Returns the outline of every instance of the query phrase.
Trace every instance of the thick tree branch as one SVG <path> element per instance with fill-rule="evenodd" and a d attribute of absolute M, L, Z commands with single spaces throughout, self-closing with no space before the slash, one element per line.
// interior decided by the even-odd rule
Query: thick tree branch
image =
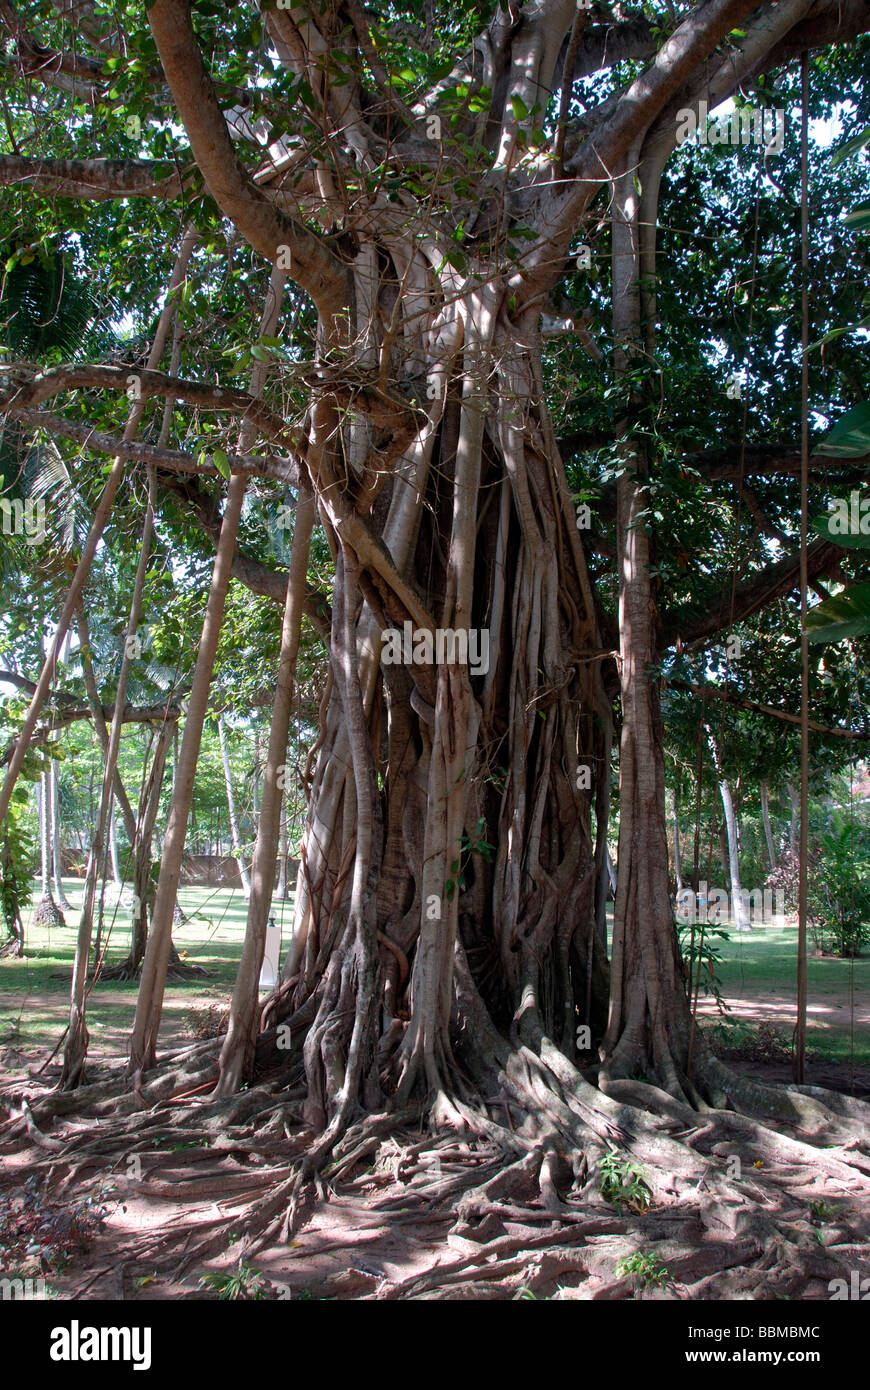
<path fill-rule="evenodd" d="M 0 155 L 0 186 L 23 186 L 33 191 L 94 201 L 103 201 L 131 197 L 144 197 L 171 201 L 182 195 L 184 180 L 167 161 L 161 162 L 115 159 L 32 159 L 9 155 Z"/>
<path fill-rule="evenodd" d="M 99 431 L 89 425 L 71 421 L 56 414 L 13 405 L 5 407 L 7 414 L 32 428 L 41 429 L 54 436 L 66 438 L 96 452 L 113 457 L 119 456 L 154 465 L 161 470 L 199 476 L 220 476 L 217 469 L 208 464 L 201 464 L 192 454 L 134 440 L 125 440 L 118 436 Z M 245 472 L 295 486 L 298 475 L 297 461 L 269 454 L 257 456 L 228 453 L 229 468 L 234 472 Z"/>
<path fill-rule="evenodd" d="M 312 231 L 280 212 L 259 189 L 241 163 L 232 142 L 193 30 L 188 0 L 154 0 L 147 13 L 161 61 L 192 150 L 209 189 L 221 209 L 255 250 L 274 264 L 279 260 L 279 246 L 289 248 L 288 273 L 309 295 L 325 319 L 333 320 L 348 304 L 348 281 L 345 267 Z"/>
<path fill-rule="evenodd" d="M 761 573 L 739 583 L 734 588 L 733 598 L 730 584 L 717 596 L 703 602 L 704 612 L 699 614 L 697 605 L 684 604 L 664 613 L 659 642 L 660 649 L 669 646 L 679 639 L 685 646 L 721 631 L 731 623 L 740 621 L 793 590 L 799 582 L 799 555 L 790 555 L 765 568 Z M 824 539 L 810 544 L 807 554 L 809 579 L 822 577 L 838 568 L 843 558 L 843 550 Z"/>
<path fill-rule="evenodd" d="M 232 567 L 232 575 L 251 592 L 283 606 L 286 597 L 287 575 L 248 555 L 237 545 Z M 201 489 L 195 481 L 179 480 L 166 480 L 165 486 L 188 507 L 196 523 L 212 544 L 216 548 L 221 524 L 221 515 L 217 498 Z M 331 624 L 331 610 L 326 594 L 309 584 L 304 604 L 304 611 L 328 648 L 330 640 Z"/>
<path fill-rule="evenodd" d="M 80 389 L 109 389 L 135 392 L 133 399 L 145 400 L 153 396 L 186 401 L 190 404 L 215 411 L 229 411 L 249 420 L 270 438 L 282 440 L 289 449 L 304 447 L 304 436 L 288 430 L 282 418 L 247 392 L 174 377 L 162 372 L 134 367 L 114 367 L 98 364 L 66 365 L 28 378 L 9 369 L 15 383 L 0 394 L 0 412 L 38 405 L 61 392 Z"/>
<path fill-rule="evenodd" d="M 801 716 L 764 703 L 757 702 L 709 682 L 701 684 L 671 677 L 667 682 L 667 687 L 687 691 L 704 698 L 715 698 L 724 702 L 749 711 L 773 717 L 796 726 L 801 726 Z M 870 729 L 848 730 L 823 724 L 810 718 L 809 727 L 814 731 L 832 737 L 863 741 L 870 738 Z"/>

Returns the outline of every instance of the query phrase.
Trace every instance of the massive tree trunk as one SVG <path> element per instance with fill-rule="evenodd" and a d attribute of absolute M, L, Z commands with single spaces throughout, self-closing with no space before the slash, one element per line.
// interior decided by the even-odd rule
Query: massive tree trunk
<path fill-rule="evenodd" d="M 600 640 L 573 512 L 543 399 L 535 319 L 513 323 L 504 289 L 497 281 L 448 305 L 426 330 L 418 316 L 407 325 L 405 351 L 425 381 L 427 422 L 368 505 L 385 550 L 342 505 L 334 484 L 339 461 L 330 430 L 311 470 L 328 533 L 335 535 L 339 563 L 333 617 L 333 686 L 324 703 L 297 889 L 293 939 L 284 964 L 282 1014 L 316 1011 L 305 1047 L 309 1121 L 321 1127 L 338 1122 L 350 1104 L 376 1105 L 383 1084 L 403 1097 L 462 1092 L 455 1051 L 459 1040 L 472 1071 L 483 1066 L 467 1031 L 456 1032 L 454 961 L 468 959 L 462 987 L 504 1032 L 535 1018 L 570 1057 L 578 1024 L 592 1022 L 600 1037 L 607 1005 L 603 943 L 595 930 L 595 879 L 591 810 L 599 777 L 608 775 L 609 711 L 600 678 Z M 396 280 L 416 287 L 408 310 L 420 303 L 432 269 L 420 252 L 396 239 L 386 243 Z M 480 640 L 483 659 L 473 671 L 444 645 L 443 660 L 435 662 L 434 629 Z M 376 294 L 374 247 L 359 256 L 357 302 L 369 308 L 356 333 L 370 329 Z M 363 423 L 344 440 L 345 457 L 358 458 L 366 431 Z"/>

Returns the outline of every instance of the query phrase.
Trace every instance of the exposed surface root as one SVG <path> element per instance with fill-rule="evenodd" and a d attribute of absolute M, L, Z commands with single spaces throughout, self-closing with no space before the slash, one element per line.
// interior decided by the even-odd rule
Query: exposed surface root
<path fill-rule="evenodd" d="M 229 1099 L 213 1100 L 218 1038 L 169 1059 L 133 1091 L 118 1070 L 75 1094 L 8 1095 L 0 1139 L 9 1158 L 4 1187 L 34 1171 L 50 1177 L 52 1190 L 72 1197 L 90 1185 L 111 1183 L 116 1200 L 147 1207 L 154 1230 L 136 1254 L 176 1270 L 222 1256 L 230 1228 L 243 1238 L 245 1258 L 297 1267 L 296 1251 L 314 1229 L 330 1230 L 332 1252 L 370 1244 L 368 1232 L 423 1228 L 417 1243 L 442 1242 L 427 1265 L 400 1263 L 377 1278 L 364 1269 L 325 1279 L 323 1296 L 373 1298 L 551 1296 L 589 1298 L 662 1297 L 829 1297 L 828 1283 L 857 1269 L 866 1277 L 870 1231 L 870 1106 L 848 1097 L 811 1088 L 769 1088 L 746 1082 L 715 1063 L 714 1082 L 735 1108 L 694 1110 L 647 1083 L 611 1081 L 605 1092 L 594 1087 L 552 1043 L 501 1049 L 498 1092 L 476 1101 L 441 1095 L 435 1104 L 364 1116 L 318 1135 L 303 1123 L 304 1087 L 287 1088 L 294 1065 Z M 640 1288 L 631 1256 L 655 1257 L 658 1281 Z M 163 1208 L 176 1213 L 170 1226 L 160 1222 Z"/>

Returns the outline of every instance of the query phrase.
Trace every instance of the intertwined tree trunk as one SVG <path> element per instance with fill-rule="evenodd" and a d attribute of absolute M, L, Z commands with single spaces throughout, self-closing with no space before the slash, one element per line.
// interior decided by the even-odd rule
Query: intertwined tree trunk
<path fill-rule="evenodd" d="M 454 72 L 406 99 L 390 79 L 357 0 L 265 11 L 272 48 L 297 83 L 298 124 L 251 173 L 242 162 L 203 57 L 186 0 L 157 0 L 147 10 L 163 73 L 194 161 L 222 215 L 317 316 L 308 360 L 286 364 L 288 390 L 263 403 L 257 370 L 248 393 L 147 372 L 152 393 L 234 411 L 245 420 L 222 517 L 216 503 L 207 528 L 217 548 L 136 1012 L 129 1071 L 136 1086 L 156 1061 L 171 925 L 203 720 L 230 573 L 250 579 L 252 564 L 236 550 L 249 450 L 261 434 L 279 454 L 278 470 L 299 492 L 293 574 L 268 592 L 284 602 L 284 629 L 246 935 L 217 1091 L 224 1096 L 253 1078 L 288 1030 L 261 1029 L 257 985 L 281 822 L 280 784 L 302 608 L 323 623 L 305 588 L 306 537 L 316 509 L 336 567 L 329 632 L 330 673 L 307 777 L 309 812 L 302 847 L 292 936 L 270 1022 L 288 1025 L 297 1064 L 305 1066 L 305 1120 L 321 1134 L 316 1163 L 362 1113 L 422 1105 L 434 1119 L 463 1123 L 516 1150 L 543 1131 L 610 1144 L 623 1098 L 685 1120 L 686 1106 L 749 1096 L 722 1074 L 695 1033 L 668 893 L 668 845 L 657 671 L 660 657 L 650 473 L 656 464 L 642 430 L 635 430 L 640 369 L 654 355 L 654 284 L 658 180 L 674 146 L 677 111 L 702 99 L 714 106 L 752 79 L 775 51 L 779 61 L 807 42 L 805 0 L 713 0 L 671 18 L 666 40 L 646 32 L 642 43 L 560 0 L 496 7 Z M 612 196 L 613 381 L 625 393 L 619 433 L 624 465 L 616 486 L 619 658 L 612 664 L 549 414 L 542 372 L 549 297 L 565 276 L 581 236 L 594 238 L 589 209 L 603 187 Z M 573 74 L 600 68 L 613 38 L 622 56 L 647 61 L 642 71 L 591 113 L 571 111 Z M 615 688 L 620 696 L 620 842 L 610 971 L 605 957 L 610 756 Z M 485 1117 L 496 1092 L 532 1119 L 527 1139 Z M 84 174 L 65 168 L 29 170 L 43 185 L 81 188 Z M 84 384 L 117 388 L 119 373 L 95 368 Z M 553 131 L 543 111 L 554 91 L 563 90 Z M 26 385 L 37 403 L 64 381 Z M 591 1040 L 601 1070 L 581 1074 L 578 1048 L 588 1063 Z M 833 4 L 821 7 L 823 31 L 840 22 Z M 475 95 L 460 111 L 446 95 Z M 304 386 L 305 408 L 285 418 Z"/>

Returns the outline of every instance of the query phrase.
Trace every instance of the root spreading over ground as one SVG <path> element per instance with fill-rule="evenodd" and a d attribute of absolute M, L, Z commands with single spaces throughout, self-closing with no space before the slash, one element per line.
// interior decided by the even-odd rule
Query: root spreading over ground
<path fill-rule="evenodd" d="M 380 1114 L 359 1114 L 327 1139 L 305 1124 L 302 1060 L 297 1050 L 281 1055 L 272 1032 L 261 1039 L 260 1054 L 281 1062 L 259 1066 L 254 1086 L 228 1098 L 214 1098 L 220 1039 L 210 1039 L 169 1057 L 134 1088 L 113 1068 L 72 1095 L 50 1090 L 47 1079 L 8 1091 L 2 1097 L 0 1140 L 5 1155 L 0 1196 L 8 1202 L 40 1187 L 48 1204 L 79 1203 L 87 1192 L 101 1200 L 107 1219 L 85 1262 L 60 1279 L 61 1295 L 93 1297 L 205 1296 L 204 1275 L 221 1288 L 221 1271 L 241 1273 L 241 1296 L 360 1299 L 557 1297 L 561 1298 L 824 1299 L 870 1272 L 870 1105 L 842 1094 L 811 1087 L 767 1087 L 748 1081 L 710 1058 L 708 1083 L 721 1091 L 722 1107 L 691 1108 L 646 1081 L 596 1081 L 594 1069 L 580 1070 L 543 1036 L 536 1047 L 503 1045 L 489 1083 Z"/>

